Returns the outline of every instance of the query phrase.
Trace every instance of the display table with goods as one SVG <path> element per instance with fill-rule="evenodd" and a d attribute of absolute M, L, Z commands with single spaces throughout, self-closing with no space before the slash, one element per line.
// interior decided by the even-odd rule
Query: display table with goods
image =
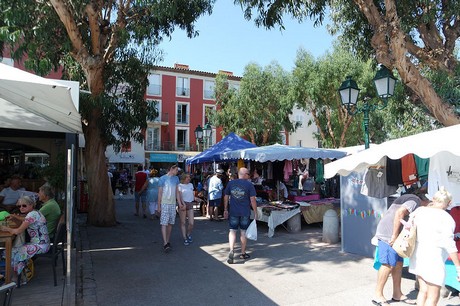
<path fill-rule="evenodd" d="M 340 199 L 336 198 L 326 198 L 324 199 L 305 202 L 299 202 L 300 206 L 300 210 L 305 220 L 309 224 L 323 222 L 323 217 L 325 212 L 330 209 L 335 209 L 340 217 Z"/>
<path fill-rule="evenodd" d="M 300 207 L 298 203 L 287 201 L 272 201 L 270 202 L 258 200 L 257 205 L 257 221 L 262 221 L 267 223 L 269 228 L 268 233 L 268 237 L 274 237 L 275 228 L 279 225 L 282 225 L 287 221 L 295 216 L 300 213 Z M 253 218 L 254 214 L 252 213 L 251 217 Z M 300 224 L 298 226 L 300 229 Z"/>

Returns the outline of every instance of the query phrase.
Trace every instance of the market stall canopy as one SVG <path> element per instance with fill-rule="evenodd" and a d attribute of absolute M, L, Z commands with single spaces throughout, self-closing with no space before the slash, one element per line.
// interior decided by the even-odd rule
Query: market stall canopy
<path fill-rule="evenodd" d="M 345 176 L 354 171 L 362 171 L 370 165 L 377 164 L 382 157 L 386 156 L 391 159 L 398 159 L 408 154 L 412 153 L 422 158 L 429 158 L 438 153 L 444 151 L 449 152 L 460 157 L 460 146 L 458 139 L 460 132 L 460 124 L 456 125 L 397 139 L 391 140 L 372 147 L 368 149 L 325 165 L 325 170 L 324 177 L 328 178 L 332 177 L 338 173 Z"/>
<path fill-rule="evenodd" d="M 220 157 L 224 160 L 229 159 L 236 159 L 253 160 L 258 162 L 277 161 L 298 159 L 305 158 L 312 158 L 316 159 L 320 158 L 325 159 L 327 158 L 332 159 L 341 158 L 346 156 L 346 152 L 342 152 L 337 150 L 316 148 L 311 148 L 292 146 L 277 144 L 272 145 L 246 149 L 235 150 L 222 153 Z"/>
<path fill-rule="evenodd" d="M 82 133 L 81 118 L 79 113 L 72 100 L 70 87 L 63 85 L 56 80 L 47 79 L 4 64 L 0 63 L 0 128 L 48 131 L 71 133 Z"/>
<path fill-rule="evenodd" d="M 233 133 L 231 133 L 214 145 L 208 149 L 197 155 L 193 157 L 186 160 L 186 164 L 196 164 L 208 162 L 214 162 L 221 161 L 221 153 L 237 149 L 252 148 L 256 147 L 256 145 L 248 141 Z"/>

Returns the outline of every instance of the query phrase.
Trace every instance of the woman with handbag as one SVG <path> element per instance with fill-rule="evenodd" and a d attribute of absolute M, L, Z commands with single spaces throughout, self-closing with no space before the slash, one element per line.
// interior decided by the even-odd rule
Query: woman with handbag
<path fill-rule="evenodd" d="M 417 306 L 426 306 L 437 305 L 440 295 L 440 289 L 444 285 L 445 277 L 445 262 L 448 256 L 450 256 L 457 269 L 457 274 L 460 275 L 460 264 L 454 239 L 455 220 L 445 211 L 452 200 L 452 195 L 442 187 L 434 196 L 431 203 L 426 207 L 421 207 L 414 212 L 413 220 L 417 230 L 417 238 L 414 252 L 410 258 L 410 262 L 409 271 L 417 276 L 419 281 L 419 292 L 417 298 Z M 456 277 L 460 282 L 460 276 Z"/>

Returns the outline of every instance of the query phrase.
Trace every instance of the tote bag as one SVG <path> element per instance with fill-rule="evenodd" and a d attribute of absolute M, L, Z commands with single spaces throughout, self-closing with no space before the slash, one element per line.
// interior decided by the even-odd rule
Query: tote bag
<path fill-rule="evenodd" d="M 416 240 L 416 226 L 413 224 L 408 230 L 405 226 L 402 230 L 395 241 L 392 246 L 394 250 L 398 253 L 398 255 L 404 258 L 407 258 L 411 256 L 415 248 Z"/>

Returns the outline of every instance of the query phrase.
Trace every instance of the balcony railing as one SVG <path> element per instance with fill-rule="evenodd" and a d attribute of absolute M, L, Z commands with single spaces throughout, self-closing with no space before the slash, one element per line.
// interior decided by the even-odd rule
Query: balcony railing
<path fill-rule="evenodd" d="M 187 115 L 181 115 L 177 114 L 176 117 L 176 124 L 189 124 L 190 120 L 189 122 L 189 117 L 188 113 Z"/>
<path fill-rule="evenodd" d="M 204 90 L 204 98 L 207 99 L 215 99 L 215 91 L 213 90 Z"/>
<path fill-rule="evenodd" d="M 167 113 L 162 113 L 151 122 L 153 122 L 157 123 L 164 122 L 166 123 L 169 122 L 169 114 Z"/>
<path fill-rule="evenodd" d="M 148 151 L 179 151 L 177 152 L 184 151 L 198 151 L 199 148 L 197 147 L 196 143 L 186 143 L 175 145 L 175 143 L 169 141 L 165 141 L 160 144 L 146 144 L 145 146 L 145 150 Z"/>
<path fill-rule="evenodd" d="M 190 88 L 180 87 L 176 87 L 176 96 L 189 96 L 190 94 Z"/>
<path fill-rule="evenodd" d="M 150 84 L 147 89 L 147 95 L 152 95 L 159 96 L 161 95 L 161 91 L 162 89 L 161 85 L 154 84 Z"/>

